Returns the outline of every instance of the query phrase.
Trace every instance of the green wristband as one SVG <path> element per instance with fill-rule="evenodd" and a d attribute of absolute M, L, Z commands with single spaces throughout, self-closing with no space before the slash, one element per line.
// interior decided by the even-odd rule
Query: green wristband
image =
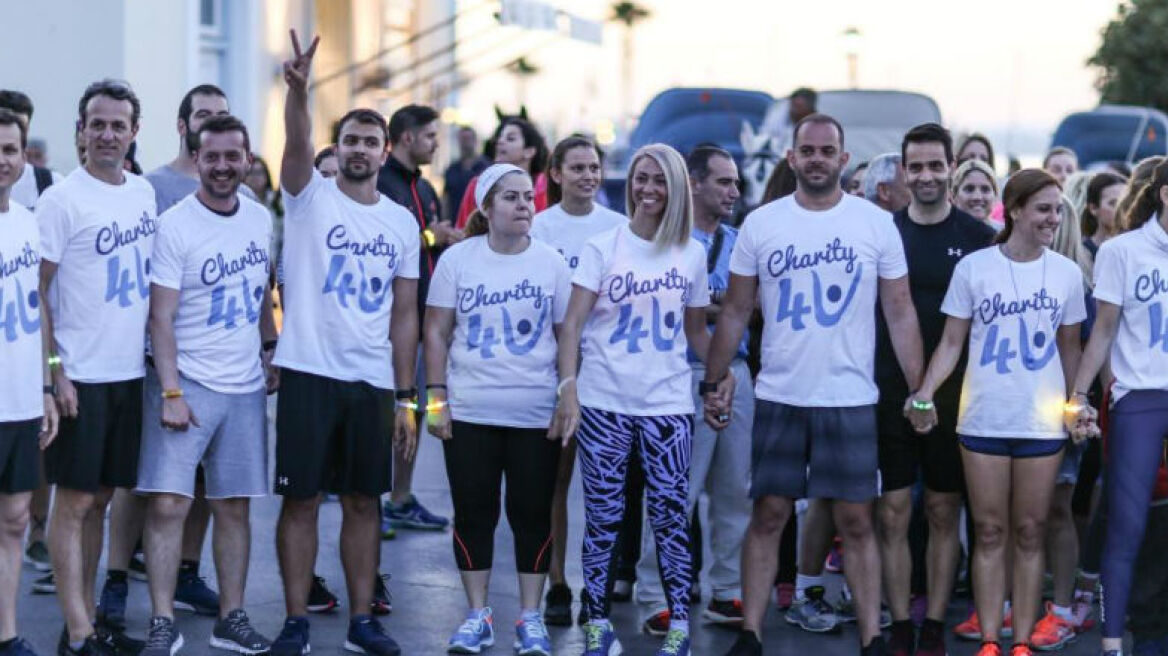
<path fill-rule="evenodd" d="M 912 403 L 912 407 L 914 410 L 924 412 L 932 410 L 935 408 L 935 404 L 931 401 L 921 401 L 913 397 Z"/>

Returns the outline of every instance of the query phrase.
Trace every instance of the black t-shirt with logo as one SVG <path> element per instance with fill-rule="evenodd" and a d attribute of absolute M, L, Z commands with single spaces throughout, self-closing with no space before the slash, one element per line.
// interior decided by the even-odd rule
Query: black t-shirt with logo
<path fill-rule="evenodd" d="M 926 366 L 941 339 L 947 317 L 940 309 L 956 265 L 962 257 L 990 245 L 996 233 L 993 228 L 954 206 L 943 221 L 930 225 L 918 224 L 909 218 L 908 207 L 893 214 L 894 222 L 902 237 L 908 267 L 911 292 L 922 334 Z M 883 398 L 903 400 L 909 391 L 894 352 L 883 315 L 878 306 L 876 366 L 876 380 Z M 938 393 L 938 397 L 955 398 L 959 394 L 965 363 L 965 356 Z"/>

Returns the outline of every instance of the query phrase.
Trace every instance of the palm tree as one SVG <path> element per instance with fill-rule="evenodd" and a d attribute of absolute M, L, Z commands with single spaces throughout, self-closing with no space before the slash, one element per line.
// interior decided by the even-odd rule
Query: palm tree
<path fill-rule="evenodd" d="M 627 121 L 631 115 L 633 67 L 634 51 L 633 28 L 639 23 L 651 15 L 648 9 L 633 2 L 623 1 L 614 3 L 611 8 L 610 22 L 617 22 L 624 25 L 622 48 L 622 121 Z"/>
<path fill-rule="evenodd" d="M 522 106 L 526 105 L 527 85 L 527 80 L 540 72 L 539 66 L 533 63 L 526 58 L 522 56 L 506 65 L 507 70 L 516 76 L 518 100 Z"/>

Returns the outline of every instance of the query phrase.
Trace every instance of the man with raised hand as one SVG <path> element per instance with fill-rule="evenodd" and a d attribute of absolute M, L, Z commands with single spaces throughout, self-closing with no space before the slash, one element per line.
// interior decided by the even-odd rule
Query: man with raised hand
<path fill-rule="evenodd" d="M 401 649 L 369 613 L 378 558 L 379 496 L 390 490 L 393 445 L 411 459 L 416 446 L 414 369 L 418 343 L 417 284 L 420 242 L 417 224 L 409 212 L 376 191 L 377 174 L 387 155 L 387 130 L 383 116 L 369 109 L 354 109 L 340 119 L 336 147 L 341 173 L 327 180 L 314 170 L 308 97 L 308 77 L 319 37 L 303 52 L 295 32 L 291 33 L 295 57 L 286 62 L 285 145 L 280 178 L 286 201 L 285 242 L 287 315 L 274 362 L 281 368 L 281 388 L 277 408 L 276 491 L 284 497 L 277 530 L 277 544 L 288 619 L 272 647 L 273 656 L 297 656 L 310 652 L 306 607 L 317 549 L 317 514 L 323 491 L 340 494 L 343 516 L 339 547 L 346 577 L 351 617 L 345 648 L 378 656 L 397 656 Z"/>

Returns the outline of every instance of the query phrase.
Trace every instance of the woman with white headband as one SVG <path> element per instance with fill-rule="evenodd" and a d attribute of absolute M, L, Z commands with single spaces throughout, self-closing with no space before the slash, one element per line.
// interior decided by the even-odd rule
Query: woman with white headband
<path fill-rule="evenodd" d="M 551 551 L 551 510 L 561 448 L 560 441 L 547 438 L 556 400 L 556 330 L 566 311 L 571 286 L 568 265 L 558 251 L 529 237 L 534 211 L 532 179 L 525 171 L 511 164 L 494 164 L 479 176 L 473 191 L 477 208 L 468 219 L 466 239 L 450 248 L 435 268 L 428 297 L 424 329 L 429 431 L 442 440 L 454 509 L 453 547 L 469 606 L 467 617 L 448 642 L 449 652 L 475 654 L 494 643 L 493 617 L 487 599 L 502 480 L 506 479 L 505 509 L 513 533 L 522 614 L 516 625 L 515 648 L 519 654 L 551 656 L 551 645 L 539 609 Z"/>
<path fill-rule="evenodd" d="M 610 565 L 625 504 L 624 485 L 630 455 L 638 452 L 646 472 L 646 507 L 657 542 L 662 579 L 670 607 L 670 627 L 657 656 L 688 656 L 690 649 L 688 613 L 691 572 L 687 509 L 694 408 L 687 345 L 705 362 L 709 342 L 704 309 L 709 303 L 705 249 L 690 237 L 693 221 L 688 175 L 683 157 L 669 146 L 654 143 L 639 150 L 632 160 L 625 193 L 631 221 L 592 238 L 584 246 L 575 269 L 571 299 L 559 341 L 559 399 L 552 435 L 572 436 L 576 431 L 585 498 L 586 530 L 582 557 L 585 582 L 588 593 L 585 656 L 613 656 L 622 652 L 610 622 L 606 590 Z"/>

